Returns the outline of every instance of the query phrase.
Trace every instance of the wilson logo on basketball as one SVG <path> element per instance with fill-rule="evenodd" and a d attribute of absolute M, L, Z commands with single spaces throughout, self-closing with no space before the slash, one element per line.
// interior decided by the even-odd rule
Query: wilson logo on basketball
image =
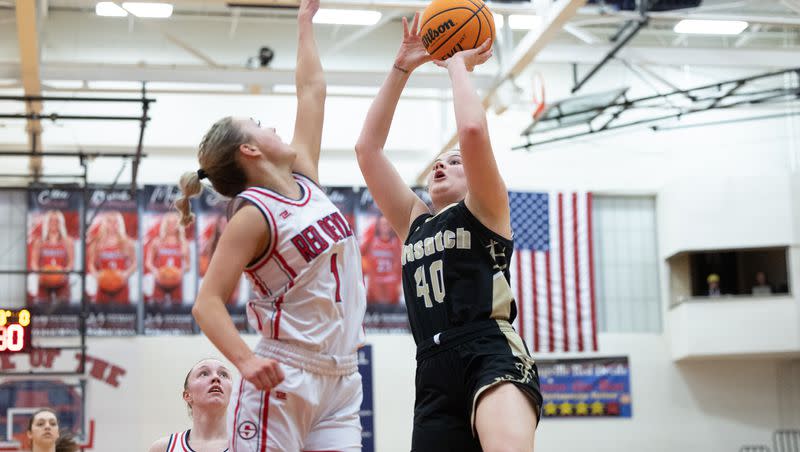
<path fill-rule="evenodd" d="M 422 37 L 423 45 L 427 48 L 441 35 L 451 28 L 456 26 L 456 23 L 452 19 L 448 19 L 447 21 L 435 28 L 431 27 L 427 31 Z"/>

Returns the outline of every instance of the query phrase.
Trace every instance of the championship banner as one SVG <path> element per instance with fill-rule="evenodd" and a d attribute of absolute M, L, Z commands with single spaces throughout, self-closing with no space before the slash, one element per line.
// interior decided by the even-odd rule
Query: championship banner
<path fill-rule="evenodd" d="M 604 358 L 545 360 L 537 360 L 541 389 L 544 400 L 542 410 L 545 416 L 552 417 L 632 417 L 632 405 L 630 385 L 630 369 L 627 357 L 609 357 Z"/>
<path fill-rule="evenodd" d="M 137 304 L 140 298 L 137 244 L 138 230 L 137 202 L 128 189 L 117 189 L 93 188 L 90 192 L 88 211 L 89 224 L 86 237 L 85 251 L 87 255 L 86 293 L 90 301 L 90 314 L 87 320 L 87 332 L 93 335 L 132 335 L 137 333 Z"/>
<path fill-rule="evenodd" d="M 362 379 L 362 388 L 363 394 L 362 403 L 360 409 L 360 420 L 362 427 L 362 452 L 374 452 L 375 447 L 374 428 L 373 393 L 372 352 L 371 345 L 364 345 L 358 352 L 358 369 Z"/>
<path fill-rule="evenodd" d="M 357 229 L 362 257 L 362 266 L 367 293 L 367 308 L 364 325 L 368 332 L 396 332 L 405 333 L 409 331 L 407 315 L 402 292 L 401 259 L 402 239 L 397 236 L 388 221 L 381 213 L 367 189 L 362 189 L 360 193 L 356 218 Z"/>
<path fill-rule="evenodd" d="M 199 198 L 195 210 L 198 235 L 197 246 L 198 264 L 197 273 L 202 285 L 202 279 L 205 275 L 218 242 L 227 223 L 227 209 L 229 200 L 205 186 Z M 250 293 L 250 285 L 243 274 L 238 285 L 226 303 L 227 309 L 232 318 L 235 325 L 240 332 L 248 331 L 248 323 L 246 315 L 246 308 Z"/>
<path fill-rule="evenodd" d="M 144 303 L 144 334 L 193 334 L 193 319 L 191 312 L 196 290 L 197 274 L 195 267 L 196 257 L 195 226 L 184 227 L 180 226 L 180 215 L 174 207 L 175 200 L 182 194 L 177 186 L 165 185 L 145 186 L 140 193 L 140 200 L 142 216 L 142 251 L 143 263 L 142 292 Z"/>
<path fill-rule="evenodd" d="M 27 243 L 27 269 L 30 273 L 27 278 L 27 305 L 34 314 L 33 326 L 38 336 L 75 335 L 79 334 L 79 316 L 81 300 L 81 279 L 79 273 L 68 273 L 79 271 L 82 266 L 83 253 L 80 238 L 80 214 L 82 191 L 71 188 L 49 188 L 45 189 L 32 189 L 28 192 Z"/>

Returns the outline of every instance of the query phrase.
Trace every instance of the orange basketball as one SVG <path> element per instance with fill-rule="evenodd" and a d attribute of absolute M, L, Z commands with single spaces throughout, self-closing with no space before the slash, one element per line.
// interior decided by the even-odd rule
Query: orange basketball
<path fill-rule="evenodd" d="M 492 13 L 482 0 L 433 0 L 424 11 L 421 19 L 420 34 L 423 44 L 428 52 L 434 59 L 445 60 L 459 51 L 478 47 L 487 39 L 494 39 L 495 28 Z"/>
<path fill-rule="evenodd" d="M 182 283 L 182 271 L 176 267 L 170 266 L 164 266 L 159 268 L 156 280 L 159 286 L 165 289 L 170 290 L 174 289 Z"/>
<path fill-rule="evenodd" d="M 67 275 L 63 274 L 50 274 L 42 273 L 39 277 L 39 281 L 40 285 L 48 289 L 58 289 L 67 284 Z M 40 270 L 45 271 L 64 271 L 63 267 L 56 265 L 52 265 L 48 264 L 43 266 Z"/>
<path fill-rule="evenodd" d="M 101 291 L 108 293 L 115 293 L 121 290 L 124 285 L 122 275 L 119 271 L 111 269 L 103 269 L 98 276 L 98 286 Z"/>

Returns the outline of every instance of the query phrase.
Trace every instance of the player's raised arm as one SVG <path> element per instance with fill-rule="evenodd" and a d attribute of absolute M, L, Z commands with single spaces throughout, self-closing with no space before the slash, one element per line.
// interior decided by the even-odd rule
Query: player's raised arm
<path fill-rule="evenodd" d="M 393 65 L 371 106 L 368 112 L 361 134 L 355 147 L 359 165 L 371 194 L 380 209 L 389 221 L 398 236 L 404 239 L 407 235 L 410 222 L 419 215 L 427 211 L 427 207 L 413 192 L 399 174 L 383 151 L 399 98 L 413 70 L 431 59 L 423 46 L 418 29 L 419 13 L 416 13 L 410 28 L 405 16 L 403 20 L 403 39 Z"/>

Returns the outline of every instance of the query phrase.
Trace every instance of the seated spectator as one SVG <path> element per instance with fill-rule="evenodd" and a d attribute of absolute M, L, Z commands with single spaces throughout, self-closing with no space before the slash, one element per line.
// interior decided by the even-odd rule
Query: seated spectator
<path fill-rule="evenodd" d="M 714 273 L 709 274 L 707 278 L 708 288 L 707 296 L 712 297 L 716 297 L 722 295 L 720 288 L 720 278 L 718 274 Z"/>
<path fill-rule="evenodd" d="M 770 295 L 773 291 L 772 286 L 768 283 L 765 272 L 760 271 L 755 274 L 755 284 L 752 288 L 752 294 L 757 296 Z"/>

